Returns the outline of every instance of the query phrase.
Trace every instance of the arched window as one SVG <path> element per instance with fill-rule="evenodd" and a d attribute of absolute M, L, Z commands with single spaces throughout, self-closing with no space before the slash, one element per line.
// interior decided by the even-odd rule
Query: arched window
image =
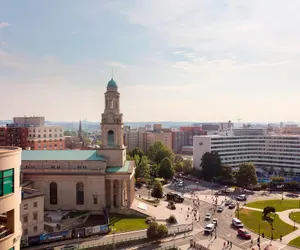
<path fill-rule="evenodd" d="M 84 187 L 83 183 L 80 182 L 76 184 L 76 204 L 79 205 L 84 205 Z"/>
<path fill-rule="evenodd" d="M 114 131 L 110 130 L 108 132 L 107 138 L 108 142 L 108 146 L 113 146 L 114 144 Z"/>
<path fill-rule="evenodd" d="M 57 203 L 57 184 L 56 182 L 52 182 L 50 185 L 50 204 L 56 205 Z"/>

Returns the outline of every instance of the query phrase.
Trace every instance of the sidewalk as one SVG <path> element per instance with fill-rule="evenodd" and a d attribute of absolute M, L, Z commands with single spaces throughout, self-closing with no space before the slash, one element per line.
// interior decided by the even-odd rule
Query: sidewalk
<path fill-rule="evenodd" d="M 213 240 L 208 239 L 200 240 L 196 241 L 196 243 L 201 244 L 201 245 L 210 249 L 215 249 L 222 250 L 220 249 L 227 250 L 242 250 L 243 248 L 238 247 L 234 245 L 231 246 L 233 247 L 228 247 L 224 248 L 224 240 L 220 238 L 213 238 Z M 189 250 L 194 249 L 190 247 L 190 244 L 188 244 L 186 245 L 178 246 L 183 250 Z"/>

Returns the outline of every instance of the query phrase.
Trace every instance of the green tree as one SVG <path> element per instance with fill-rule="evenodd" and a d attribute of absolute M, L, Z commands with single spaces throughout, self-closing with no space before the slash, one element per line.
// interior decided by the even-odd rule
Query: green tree
<path fill-rule="evenodd" d="M 294 168 L 290 168 L 288 173 L 290 177 L 293 177 L 295 174 L 294 170 L 292 169 Z"/>
<path fill-rule="evenodd" d="M 264 217 L 265 217 L 270 213 L 275 213 L 276 211 L 276 209 L 275 208 L 271 206 L 266 206 L 268 207 L 265 207 L 263 211 Z"/>
<path fill-rule="evenodd" d="M 284 176 L 285 175 L 285 171 L 283 167 L 281 167 L 278 173 L 280 176 Z"/>
<path fill-rule="evenodd" d="M 174 158 L 174 155 L 172 151 L 165 145 L 160 141 L 156 141 L 150 146 L 147 153 L 150 160 L 155 163 L 158 164 L 160 164 L 163 159 L 167 157 L 168 158 L 169 158 L 172 162 Z"/>
<path fill-rule="evenodd" d="M 174 163 L 181 162 L 185 161 L 184 160 L 182 156 L 183 155 L 175 155 L 174 159 Z"/>
<path fill-rule="evenodd" d="M 211 181 L 213 177 L 217 177 L 220 176 L 221 168 L 221 160 L 217 152 L 207 152 L 202 156 L 201 161 L 200 167 L 202 168 L 202 175 L 205 181 Z"/>
<path fill-rule="evenodd" d="M 231 167 L 227 165 L 222 165 L 221 168 L 221 179 L 224 180 L 232 180 L 233 178 L 233 174 L 232 167 Z"/>
<path fill-rule="evenodd" d="M 101 141 L 99 140 L 97 140 L 93 143 L 96 145 L 100 146 L 101 145 Z"/>
<path fill-rule="evenodd" d="M 165 225 L 161 224 L 157 227 L 157 238 L 160 239 L 166 237 L 168 234 L 168 229 Z"/>
<path fill-rule="evenodd" d="M 164 225 L 158 225 L 158 223 L 154 222 L 152 222 L 147 230 L 147 238 L 151 240 L 158 240 L 167 236 L 168 234 L 168 228 Z"/>
<path fill-rule="evenodd" d="M 151 223 L 148 228 L 147 231 L 147 238 L 151 240 L 156 240 L 157 238 L 157 233 L 158 223 L 156 222 L 151 222 Z"/>
<path fill-rule="evenodd" d="M 173 178 L 175 171 L 171 160 L 167 157 L 166 157 L 161 161 L 158 173 L 159 177 L 163 178 L 167 180 Z"/>
<path fill-rule="evenodd" d="M 134 155 L 133 159 L 134 159 L 136 167 L 137 166 L 138 166 L 140 162 L 140 158 L 139 155 Z"/>
<path fill-rule="evenodd" d="M 150 175 L 153 177 L 158 177 L 159 165 L 155 164 L 151 164 L 153 165 L 150 165 Z"/>
<path fill-rule="evenodd" d="M 151 195 L 156 198 L 162 198 L 163 192 L 162 185 L 160 181 L 158 180 L 154 180 L 152 188 Z"/>
<path fill-rule="evenodd" d="M 183 172 L 186 174 L 191 174 L 193 169 L 193 164 L 191 160 L 189 159 L 185 159 L 187 160 L 183 160 Z"/>
<path fill-rule="evenodd" d="M 133 156 L 137 155 L 141 158 L 145 155 L 144 151 L 140 148 L 138 147 L 137 147 L 133 148 L 134 149 L 128 151 L 127 154 L 131 156 L 131 157 L 135 157 Z"/>
<path fill-rule="evenodd" d="M 78 133 L 75 131 L 71 131 L 67 130 L 65 131 L 64 132 L 64 136 L 78 136 Z"/>
<path fill-rule="evenodd" d="M 257 184 L 257 178 L 255 168 L 253 164 L 251 163 L 243 163 L 239 166 L 239 170 L 237 172 L 235 177 L 238 185 L 242 186 L 255 185 Z"/>
<path fill-rule="evenodd" d="M 148 180 L 150 177 L 150 171 L 147 157 L 145 156 L 143 156 L 140 161 L 139 165 L 136 168 L 135 173 L 135 177 L 138 178 L 144 178 Z"/>
<path fill-rule="evenodd" d="M 175 162 L 174 164 L 174 168 L 176 172 L 182 172 L 183 170 L 183 162 Z"/>

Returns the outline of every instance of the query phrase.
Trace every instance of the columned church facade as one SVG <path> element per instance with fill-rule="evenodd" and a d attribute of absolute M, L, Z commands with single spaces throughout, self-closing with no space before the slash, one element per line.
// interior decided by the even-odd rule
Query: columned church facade
<path fill-rule="evenodd" d="M 120 111 L 120 94 L 116 83 L 112 78 L 108 83 L 105 95 L 105 108 L 101 122 L 102 144 L 100 149 L 96 150 L 37 150 L 33 151 L 27 150 L 22 152 L 21 178 L 23 182 L 31 183 L 32 187 L 45 193 L 45 210 L 56 210 L 60 209 L 65 210 L 84 210 L 91 211 L 96 214 L 102 214 L 105 207 L 117 212 L 121 210 L 130 208 L 134 198 L 134 178 L 135 168 L 134 161 L 126 161 L 126 148 L 123 142 L 123 115 Z"/>

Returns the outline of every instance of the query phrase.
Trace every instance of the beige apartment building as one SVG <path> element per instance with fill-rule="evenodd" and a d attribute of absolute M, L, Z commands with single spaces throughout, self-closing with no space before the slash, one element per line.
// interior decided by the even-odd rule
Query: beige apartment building
<path fill-rule="evenodd" d="M 160 141 L 170 149 L 172 150 L 172 134 L 171 130 L 169 131 L 161 131 L 145 132 L 143 138 L 143 148 L 142 148 L 146 153 L 151 145 L 152 144 L 157 141 Z"/>
<path fill-rule="evenodd" d="M 144 139 L 143 135 L 145 132 L 145 128 L 137 128 L 131 129 L 130 127 L 126 127 L 125 129 L 124 127 L 124 143 L 128 150 L 130 150 L 136 147 L 143 148 L 143 139 Z"/>
<path fill-rule="evenodd" d="M 22 201 L 20 209 L 20 215 L 22 223 L 23 232 L 23 236 L 28 236 L 26 237 L 42 234 L 44 231 L 44 193 L 41 192 L 37 190 L 27 187 L 23 187 L 22 190 Z"/>
<path fill-rule="evenodd" d="M 21 148 L 13 147 L 0 147 L 0 186 L 1 184 L 0 193 L 0 249 L 7 250 L 20 250 L 20 241 L 22 234 L 22 229 L 20 219 L 21 189 L 20 191 L 20 176 L 21 154 Z"/>

